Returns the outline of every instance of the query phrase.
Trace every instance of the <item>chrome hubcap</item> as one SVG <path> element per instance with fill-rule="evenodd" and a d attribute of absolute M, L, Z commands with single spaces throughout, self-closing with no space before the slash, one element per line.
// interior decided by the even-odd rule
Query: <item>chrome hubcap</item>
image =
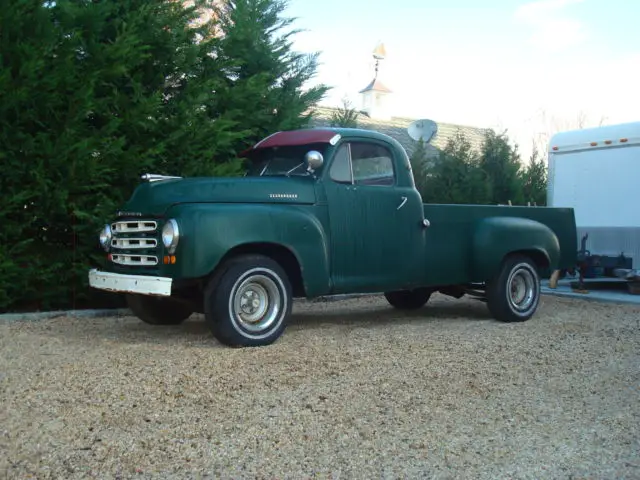
<path fill-rule="evenodd" d="M 242 281 L 235 291 L 233 306 L 235 318 L 242 327 L 253 332 L 264 330 L 270 327 L 277 319 L 282 307 L 282 296 L 274 280 L 265 275 L 257 274 L 248 277 Z"/>
<path fill-rule="evenodd" d="M 268 305 L 268 301 L 266 291 L 259 285 L 248 285 L 240 296 L 240 308 L 247 321 L 256 321 L 251 319 L 253 319 L 261 317 Z"/>
<path fill-rule="evenodd" d="M 509 297 L 509 301 L 513 309 L 524 312 L 531 308 L 535 301 L 536 297 L 536 289 L 537 289 L 535 276 L 527 266 L 519 266 L 514 269 L 509 277 L 507 287 L 507 293 Z"/>

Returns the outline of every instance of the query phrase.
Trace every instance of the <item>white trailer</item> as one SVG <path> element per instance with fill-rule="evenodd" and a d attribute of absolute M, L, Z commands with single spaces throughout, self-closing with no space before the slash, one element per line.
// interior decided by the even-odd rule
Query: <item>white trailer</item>
<path fill-rule="evenodd" d="M 634 269 L 636 272 L 626 272 L 627 279 L 635 277 L 640 269 L 640 182 L 640 122 L 635 122 L 562 132 L 555 134 L 549 141 L 547 205 L 551 207 L 572 207 L 575 212 L 579 243 L 587 235 L 586 248 L 592 256 L 596 256 L 596 263 L 611 268 Z M 618 271 L 617 276 L 623 275 Z"/>

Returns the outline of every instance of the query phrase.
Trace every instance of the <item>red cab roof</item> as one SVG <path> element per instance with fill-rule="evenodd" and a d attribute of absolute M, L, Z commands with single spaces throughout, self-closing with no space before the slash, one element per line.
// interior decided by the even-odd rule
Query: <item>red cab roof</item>
<path fill-rule="evenodd" d="M 334 137 L 339 137 L 336 131 L 329 129 L 303 129 L 296 130 L 277 132 L 263 139 L 252 147 L 240 153 L 240 156 L 245 156 L 251 151 L 259 149 L 277 147 L 302 145 L 316 143 L 330 143 Z"/>

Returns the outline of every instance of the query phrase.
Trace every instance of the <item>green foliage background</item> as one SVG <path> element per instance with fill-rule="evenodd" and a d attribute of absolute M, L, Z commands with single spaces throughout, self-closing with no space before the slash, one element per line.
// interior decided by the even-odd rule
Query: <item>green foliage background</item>
<path fill-rule="evenodd" d="M 462 133 L 458 133 L 448 141 L 446 145 L 435 158 L 429 156 L 423 144 L 419 142 L 411 156 L 412 169 L 414 173 L 416 186 L 420 192 L 425 203 L 482 204 L 495 204 L 532 205 L 542 206 L 546 205 L 547 168 L 543 159 L 535 149 L 528 163 L 522 163 L 517 146 L 511 145 L 506 134 L 499 134 L 489 128 L 486 133 L 479 151 L 474 150 L 470 142 Z"/>
<path fill-rule="evenodd" d="M 216 6 L 206 0 L 196 0 L 191 8 L 176 0 L 91 1 L 87 0 L 0 0 L 0 167 L 0 311 L 121 306 L 121 297 L 87 288 L 87 269 L 104 263 L 104 254 L 97 246 L 97 232 L 131 194 L 142 173 L 225 176 L 244 172 L 235 153 L 276 131 L 309 126 L 309 111 L 323 98 L 329 87 L 303 88 L 316 74 L 319 54 L 294 52 L 290 39 L 298 32 L 283 14 L 287 2 L 279 0 L 226 0 Z M 509 146 L 506 136 L 488 132 L 481 154 L 474 153 L 463 136 L 452 139 L 435 162 L 427 161 L 424 144 L 411 157 L 417 185 L 427 203 L 544 203 L 545 165 L 536 154 L 524 168 L 520 164 L 517 150 Z M 357 127 L 358 113 L 347 104 L 331 119 L 332 124 Z M 212 21 L 198 22 L 204 8 L 214 13 Z"/>
<path fill-rule="evenodd" d="M 309 119 L 304 113 L 325 95 L 327 86 L 303 89 L 303 84 L 315 74 L 318 54 L 300 54 L 291 50 L 289 20 L 281 16 L 286 4 L 276 0 L 237 0 L 215 7 L 216 19 L 197 26 L 201 8 L 213 8 L 208 1 L 198 1 L 188 9 L 180 2 L 169 0 L 88 1 L 84 0 L 0 0 L 0 163 L 2 170 L 0 177 L 0 311 L 70 308 L 113 305 L 113 296 L 87 288 L 87 269 L 101 264 L 104 256 L 96 247 L 98 229 L 128 197 L 144 172 L 187 175 L 234 175 L 243 171 L 234 153 L 276 130 L 306 126 Z"/>

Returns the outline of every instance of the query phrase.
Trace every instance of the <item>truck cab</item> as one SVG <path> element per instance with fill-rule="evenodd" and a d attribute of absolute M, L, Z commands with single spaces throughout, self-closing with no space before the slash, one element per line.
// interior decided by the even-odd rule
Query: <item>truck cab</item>
<path fill-rule="evenodd" d="M 151 324 L 178 324 L 195 312 L 203 313 L 215 337 L 227 345 L 264 345 L 275 341 L 283 332 L 290 316 L 293 299 L 350 293 L 383 293 L 392 306 L 403 309 L 420 309 L 436 291 L 460 297 L 468 293 L 486 301 L 494 317 L 505 322 L 529 320 L 538 306 L 540 276 L 576 263 L 575 220 L 571 209 L 461 205 L 425 205 L 416 188 L 408 155 L 398 141 L 379 133 L 361 129 L 325 128 L 277 132 L 240 154 L 249 163 L 245 177 L 187 178 L 146 175 L 125 206 L 100 234 L 100 244 L 108 254 L 108 269 L 89 271 L 90 286 L 125 294 L 130 308 L 141 320 Z"/>

